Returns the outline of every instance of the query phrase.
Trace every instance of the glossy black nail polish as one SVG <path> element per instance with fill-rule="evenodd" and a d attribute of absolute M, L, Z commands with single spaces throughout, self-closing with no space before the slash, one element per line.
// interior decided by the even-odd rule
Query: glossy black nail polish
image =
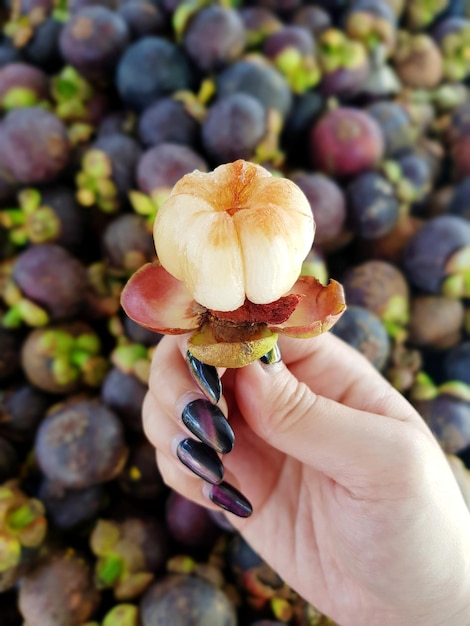
<path fill-rule="evenodd" d="M 181 441 L 177 448 L 177 455 L 179 460 L 196 475 L 208 482 L 212 484 L 220 483 L 223 479 L 224 473 L 224 468 L 219 458 L 214 450 L 203 443 L 189 438 Z"/>
<path fill-rule="evenodd" d="M 209 493 L 210 500 L 217 505 L 239 517 L 245 518 L 250 516 L 253 511 L 252 506 L 245 496 L 234 487 L 227 482 L 223 482 L 212 486 Z"/>
<path fill-rule="evenodd" d="M 260 358 L 260 361 L 265 364 L 272 364 L 280 362 L 282 359 L 280 349 L 277 342 L 272 349 Z"/>
<path fill-rule="evenodd" d="M 188 351 L 186 355 L 186 360 L 191 374 L 196 383 L 212 402 L 216 403 L 220 400 L 222 389 L 220 378 L 215 367 L 205 364 L 197 359 Z"/>
<path fill-rule="evenodd" d="M 220 453 L 225 454 L 231 451 L 233 447 L 235 438 L 233 431 L 221 410 L 215 405 L 208 400 L 202 399 L 197 399 L 186 405 L 182 412 L 182 421 L 189 431 L 200 440 L 215 450 Z"/>

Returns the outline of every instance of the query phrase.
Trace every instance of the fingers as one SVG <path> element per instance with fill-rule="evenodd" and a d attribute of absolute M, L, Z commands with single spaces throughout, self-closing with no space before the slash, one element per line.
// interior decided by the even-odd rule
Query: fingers
<path fill-rule="evenodd" d="M 250 516 L 253 510 L 251 504 L 239 490 L 231 484 L 234 482 L 230 477 L 230 482 L 226 481 L 216 485 L 210 485 L 201 481 L 194 477 L 189 475 L 184 475 L 171 459 L 162 454 L 157 453 L 157 462 L 159 470 L 163 477 L 167 486 L 177 491 L 185 497 L 207 508 L 218 510 L 223 509 L 239 518 L 246 518 Z"/>
<path fill-rule="evenodd" d="M 173 340 L 164 338 L 159 344 L 152 368 L 149 390 L 143 406 L 143 422 L 146 435 L 159 452 L 159 464 L 164 480 L 180 492 L 194 499 L 194 475 L 206 482 L 205 499 L 240 517 L 248 517 L 252 512 L 251 504 L 231 483 L 227 482 L 221 456 L 230 452 L 234 444 L 234 433 L 226 418 L 227 406 L 224 398 L 220 398 L 220 381 L 216 369 L 212 372 L 195 359 L 185 360 L 181 357 L 182 347 Z M 199 386 L 207 392 L 207 398 L 195 386 L 195 376 Z M 202 483 L 198 484 L 196 500 L 199 500 Z M 218 406 L 212 402 L 219 397 Z"/>
<path fill-rule="evenodd" d="M 282 336 L 279 340 L 283 360 L 297 378 L 307 384 L 315 393 L 358 409 L 402 419 L 406 416 L 411 419 L 416 419 L 416 415 L 405 398 L 394 389 L 390 384 L 364 356 L 345 342 L 328 331 L 317 337 L 300 340 Z"/>
<path fill-rule="evenodd" d="M 149 392 L 155 399 L 160 414 L 174 423 L 179 431 L 186 431 L 213 448 L 218 452 L 223 454 L 227 453 L 232 449 L 234 441 L 234 434 L 226 419 L 227 408 L 225 401 L 222 397 L 217 405 L 207 399 L 201 391 L 197 389 L 193 377 L 190 373 L 187 365 L 181 355 L 180 346 L 171 338 L 163 338 L 160 343 L 155 353 L 149 381 Z M 162 419 L 158 420 L 152 411 L 143 411 L 143 418 L 144 429 L 147 436 L 152 443 L 157 446 L 161 443 L 160 431 L 162 424 Z"/>
<path fill-rule="evenodd" d="M 158 451 L 158 456 L 170 459 L 179 471 L 192 478 L 198 476 L 210 482 L 220 482 L 223 477 L 223 467 L 215 451 L 204 444 L 190 437 L 172 421 L 159 413 L 159 408 L 152 394 L 148 393 L 145 398 L 143 406 L 143 415 L 155 418 L 159 427 L 151 440 Z"/>
<path fill-rule="evenodd" d="M 432 437 L 423 424 L 406 421 L 407 414 L 402 414 L 400 420 L 346 406 L 336 401 L 316 394 L 304 383 L 298 380 L 283 363 L 265 366 L 257 362 L 237 371 L 235 382 L 235 397 L 245 419 L 253 431 L 269 445 L 328 475 L 341 484 L 351 486 L 363 486 L 365 477 L 375 476 L 397 466 L 397 458 L 409 459 L 424 437 Z M 406 408 L 410 415 L 414 413 L 411 407 Z"/>

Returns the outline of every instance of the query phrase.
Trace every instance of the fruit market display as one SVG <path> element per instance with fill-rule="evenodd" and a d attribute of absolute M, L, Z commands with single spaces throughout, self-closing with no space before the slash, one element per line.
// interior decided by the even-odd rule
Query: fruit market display
<path fill-rule="evenodd" d="M 238 284 L 235 274 L 208 286 L 176 262 L 171 250 L 187 244 L 182 218 L 171 217 L 189 188 L 205 211 L 210 204 L 201 182 L 238 168 L 267 180 L 280 200 L 286 182 L 307 219 L 315 221 L 314 245 L 294 219 L 286 237 L 301 250 L 290 268 L 286 256 L 265 254 L 263 270 L 277 279 L 246 314 L 261 315 L 256 358 L 271 348 L 277 332 L 299 333 L 271 302 L 297 307 L 291 288 L 297 277 L 317 293 L 330 293 L 322 313 L 330 330 L 364 354 L 387 379 L 416 406 L 439 440 L 470 507 L 470 222 L 470 3 L 465 0 L 317 0 L 254 0 L 250 2 L 188 0 L 3 0 L 0 7 L 0 618 L 1 626 L 325 626 L 333 623 L 289 588 L 232 527 L 225 516 L 192 503 L 167 487 L 158 472 L 153 448 L 144 436 L 140 415 L 150 368 L 162 334 L 180 322 L 165 315 L 165 299 L 154 297 L 162 315 L 156 321 L 134 314 L 130 285 L 145 286 L 149 269 L 162 275 L 152 236 L 156 234 L 164 268 L 192 286 L 209 318 L 239 323 L 230 316 L 250 293 L 260 293 L 260 282 Z M 240 352 L 227 352 L 219 327 L 188 325 L 197 359 L 240 367 Z M 204 237 L 204 221 L 191 225 Z M 347 307 L 335 307 L 343 293 Z M 214 195 L 224 198 L 224 184 Z"/>

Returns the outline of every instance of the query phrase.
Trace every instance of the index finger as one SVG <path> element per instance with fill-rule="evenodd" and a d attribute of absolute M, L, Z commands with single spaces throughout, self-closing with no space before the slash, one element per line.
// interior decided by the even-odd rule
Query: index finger
<path fill-rule="evenodd" d="M 281 336 L 279 342 L 284 362 L 298 379 L 307 384 L 309 388 L 317 394 L 355 408 L 402 419 L 418 415 L 406 398 L 392 386 L 364 355 L 330 332 L 326 332 L 316 337 L 303 340 Z"/>

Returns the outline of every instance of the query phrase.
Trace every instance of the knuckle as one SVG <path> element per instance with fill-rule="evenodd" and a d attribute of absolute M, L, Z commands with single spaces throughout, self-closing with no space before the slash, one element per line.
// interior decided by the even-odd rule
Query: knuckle
<path fill-rule="evenodd" d="M 306 384 L 298 381 L 294 377 L 289 377 L 274 388 L 271 402 L 272 410 L 265 421 L 266 426 L 271 432 L 275 430 L 278 435 L 290 430 L 309 415 L 313 409 L 315 402 L 315 396 Z"/>

